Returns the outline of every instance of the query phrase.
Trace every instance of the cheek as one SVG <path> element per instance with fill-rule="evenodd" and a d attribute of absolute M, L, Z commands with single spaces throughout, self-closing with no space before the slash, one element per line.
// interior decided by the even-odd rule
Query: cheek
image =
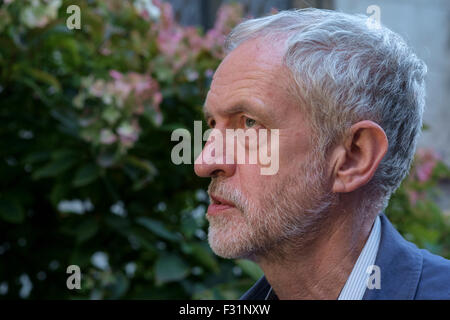
<path fill-rule="evenodd" d="M 280 138 L 279 147 L 280 172 L 290 171 L 296 168 L 307 159 L 309 154 L 311 150 L 309 139 L 305 138 L 305 134 L 301 133 L 295 133 L 289 134 L 289 132 L 285 132 Z"/>
<path fill-rule="evenodd" d="M 253 198 L 257 195 L 264 190 L 264 186 L 269 182 L 269 176 L 263 175 L 261 173 L 261 166 L 254 164 L 238 164 L 236 168 L 236 176 L 238 180 L 239 187 L 243 194 L 249 198 Z"/>
<path fill-rule="evenodd" d="M 261 166 L 257 165 L 237 165 L 236 176 L 238 179 L 238 187 L 245 197 L 255 204 L 260 204 L 262 198 L 265 194 L 270 193 L 274 193 L 276 187 L 285 180 L 285 172 L 280 172 L 280 169 L 275 175 L 261 175 Z"/>

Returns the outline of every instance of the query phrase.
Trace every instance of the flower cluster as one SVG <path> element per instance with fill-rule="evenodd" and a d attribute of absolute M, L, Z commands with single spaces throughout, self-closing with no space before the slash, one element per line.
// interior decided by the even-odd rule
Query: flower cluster
<path fill-rule="evenodd" d="M 56 19 L 58 15 L 58 10 L 62 4 L 62 0 L 24 0 L 25 5 L 21 8 L 19 16 L 20 28 L 22 31 L 26 28 L 30 29 L 37 28 L 43 28 Z M 18 1 L 10 0 L 4 0 L 0 7 L 0 32 L 14 20 L 7 8 L 12 5 L 18 6 L 22 5 Z"/>
<path fill-rule="evenodd" d="M 414 205 L 420 200 L 425 199 L 426 195 L 427 186 L 434 183 L 433 178 L 433 173 L 435 169 L 442 160 L 442 158 L 435 150 L 426 148 L 419 148 L 416 153 L 414 163 L 411 169 L 411 171 L 406 181 L 407 191 L 410 203 Z"/>
<path fill-rule="evenodd" d="M 416 161 L 415 166 L 413 174 L 418 180 L 418 181 L 423 182 L 428 181 L 431 177 L 433 170 L 442 158 L 437 152 L 432 149 L 419 148 L 416 154 Z"/>
<path fill-rule="evenodd" d="M 155 125 L 161 125 L 163 118 L 160 106 L 163 100 L 162 90 L 168 87 L 176 87 L 181 83 L 193 83 L 200 79 L 211 79 L 214 67 L 223 56 L 223 45 L 226 35 L 242 18 L 242 6 L 237 4 L 222 6 L 219 11 L 217 20 L 213 28 L 204 35 L 198 28 L 181 26 L 176 21 L 170 3 L 158 0 L 135 0 L 131 3 L 111 0 L 106 3 L 109 13 L 135 12 L 145 27 L 140 33 L 136 30 L 130 31 L 135 53 L 140 52 L 150 57 L 144 60 L 147 65 L 145 73 L 130 72 L 122 73 L 116 70 L 109 70 L 109 77 L 90 75 L 83 78 L 81 88 L 73 100 L 74 106 L 83 112 L 80 122 L 82 129 L 81 135 L 83 139 L 97 146 L 118 146 L 122 153 L 134 146 L 142 131 L 139 125 L 139 117 L 144 116 L 151 119 Z M 120 39 L 116 41 L 107 35 L 118 31 L 123 36 L 125 31 L 107 24 L 105 28 L 105 40 L 97 50 L 106 58 L 111 57 Z M 148 52 L 149 48 L 156 48 L 156 51 Z"/>
<path fill-rule="evenodd" d="M 203 37 L 196 27 L 184 27 L 179 25 L 175 21 L 172 7 L 169 3 L 155 0 L 154 5 L 161 12 L 159 23 L 154 25 L 157 32 L 157 46 L 161 53 L 174 62 L 173 66 L 174 70 L 179 70 L 189 59 L 194 59 L 202 52 L 209 52 L 214 58 L 219 59 L 223 58 L 223 44 L 226 36 L 231 30 L 242 18 L 242 6 L 235 4 L 221 7 L 218 13 L 218 17 L 214 26 Z"/>
<path fill-rule="evenodd" d="M 159 89 L 158 83 L 148 74 L 140 74 L 133 72 L 124 74 L 112 69 L 109 73 L 109 79 L 94 79 L 92 76 L 84 78 L 82 82 L 82 89 L 78 95 L 74 98 L 74 105 L 78 108 L 83 110 L 85 116 L 81 118 L 80 123 L 84 129 L 82 135 L 84 139 L 95 144 L 110 145 L 114 143 L 119 142 L 123 150 L 132 147 L 139 137 L 140 129 L 138 120 L 140 116 L 144 114 L 151 115 L 156 125 L 160 125 L 162 121 L 162 117 L 159 106 L 162 101 L 162 95 Z"/>
<path fill-rule="evenodd" d="M 20 19 L 23 24 L 29 28 L 40 28 L 44 27 L 53 20 L 57 18 L 58 9 L 62 6 L 62 0 L 29 0 L 27 6 L 23 10 L 20 15 Z M 9 1 L 10 4 L 12 1 Z"/>

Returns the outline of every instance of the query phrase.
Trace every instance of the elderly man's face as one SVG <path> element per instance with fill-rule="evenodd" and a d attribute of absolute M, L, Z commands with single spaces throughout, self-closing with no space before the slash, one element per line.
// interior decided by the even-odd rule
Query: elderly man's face
<path fill-rule="evenodd" d="M 295 99 L 287 91 L 289 81 L 287 69 L 282 65 L 283 49 L 279 43 L 272 44 L 256 39 L 245 42 L 227 56 L 216 71 L 205 105 L 206 113 L 210 115 L 209 124 L 218 130 L 233 129 L 279 130 L 279 171 L 274 175 L 261 175 L 261 164 L 217 164 L 196 163 L 195 170 L 199 176 L 213 178 L 208 191 L 212 205 L 208 209 L 207 218 L 210 224 L 208 238 L 211 247 L 216 254 L 229 258 L 261 256 L 274 251 L 283 243 L 294 237 L 301 237 L 308 233 L 317 223 L 321 211 L 330 198 L 325 177 L 319 166 L 325 163 L 316 158 L 312 152 L 313 148 L 310 142 L 310 131 L 307 120 L 300 110 Z M 207 157 L 205 150 L 205 146 L 202 156 Z"/>

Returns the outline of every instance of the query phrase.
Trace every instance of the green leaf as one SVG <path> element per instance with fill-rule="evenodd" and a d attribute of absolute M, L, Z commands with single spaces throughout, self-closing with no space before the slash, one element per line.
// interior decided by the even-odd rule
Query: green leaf
<path fill-rule="evenodd" d="M 44 71 L 37 69 L 29 69 L 28 71 L 31 76 L 37 80 L 41 81 L 48 84 L 49 85 L 54 87 L 57 91 L 61 91 L 61 86 L 58 80 L 52 75 Z"/>
<path fill-rule="evenodd" d="M 73 186 L 78 187 L 86 186 L 96 180 L 99 176 L 98 167 L 94 164 L 88 164 L 83 166 L 76 172 L 75 177 L 73 181 Z"/>
<path fill-rule="evenodd" d="M 198 227 L 196 220 L 192 217 L 188 217 L 182 220 L 181 229 L 182 232 L 185 237 L 189 239 L 193 236 L 195 232 Z"/>
<path fill-rule="evenodd" d="M 191 245 L 192 253 L 192 254 L 201 264 L 215 272 L 219 272 L 219 266 L 217 261 L 209 247 L 205 244 L 199 243 L 195 243 Z"/>
<path fill-rule="evenodd" d="M 104 221 L 105 221 L 106 225 L 112 229 L 116 232 L 126 237 L 130 236 L 131 235 L 130 226 L 130 221 L 127 219 L 120 217 L 112 215 L 105 217 Z"/>
<path fill-rule="evenodd" d="M 47 160 L 50 158 L 50 152 L 45 151 L 42 151 L 38 152 L 34 152 L 27 155 L 23 161 L 23 163 L 30 164 Z"/>
<path fill-rule="evenodd" d="M 189 273 L 189 268 L 187 264 L 179 257 L 175 255 L 171 254 L 164 254 L 157 260 L 155 268 L 155 276 L 156 284 L 159 285 L 169 282 L 183 280 Z"/>
<path fill-rule="evenodd" d="M 157 170 L 156 168 L 150 161 L 141 159 L 137 157 L 130 155 L 128 155 L 125 159 L 127 163 L 129 163 L 135 167 L 149 173 L 153 175 L 157 174 Z"/>
<path fill-rule="evenodd" d="M 236 263 L 243 271 L 245 273 L 255 280 L 257 280 L 261 277 L 263 276 L 263 272 L 257 264 L 251 261 L 242 259 L 238 259 L 240 260 L 236 260 Z"/>
<path fill-rule="evenodd" d="M 69 159 L 77 156 L 77 152 L 75 150 L 69 149 L 60 149 L 53 152 L 52 153 L 52 159 L 56 160 L 63 159 Z"/>
<path fill-rule="evenodd" d="M 69 259 L 69 260 L 68 264 L 72 264 L 80 266 L 81 270 L 90 265 L 91 257 L 93 253 L 92 250 L 87 250 L 84 248 L 77 247 L 73 249 L 72 250 Z"/>
<path fill-rule="evenodd" d="M 127 291 L 129 287 L 130 284 L 128 279 L 120 272 L 114 274 L 114 281 L 110 288 L 111 292 L 111 297 L 110 295 L 109 299 L 118 299 L 122 297 Z"/>
<path fill-rule="evenodd" d="M 34 94 L 36 94 L 45 105 L 49 106 L 51 105 L 51 101 L 50 100 L 41 88 L 33 81 L 27 78 L 21 78 L 23 79 L 18 80 L 32 89 Z"/>
<path fill-rule="evenodd" d="M 140 217 L 136 219 L 137 223 L 143 226 L 155 234 L 167 240 L 172 241 L 178 241 L 179 237 L 175 234 L 166 229 L 166 228 L 162 222 L 146 217 Z"/>
<path fill-rule="evenodd" d="M 117 109 L 110 106 L 104 110 L 102 114 L 102 118 L 108 122 L 109 124 L 113 124 L 116 123 L 119 118 L 120 118 L 121 114 Z"/>
<path fill-rule="evenodd" d="M 65 184 L 65 181 L 54 184 L 53 184 L 50 194 L 50 199 L 53 206 L 57 207 L 57 206 L 59 202 L 67 197 L 69 193 L 70 189 L 70 185 L 66 183 Z"/>
<path fill-rule="evenodd" d="M 76 238 L 78 243 L 82 243 L 91 238 L 98 232 L 98 224 L 96 220 L 94 219 L 89 219 L 85 220 L 78 226 L 76 234 Z"/>
<path fill-rule="evenodd" d="M 17 203 L 8 199 L 0 199 L 0 218 L 7 222 L 19 224 L 23 222 L 25 217 L 25 213 L 22 207 Z"/>
<path fill-rule="evenodd" d="M 43 178 L 53 177 L 58 175 L 66 171 L 72 167 L 77 161 L 77 159 L 58 158 L 41 168 L 35 171 L 32 176 L 33 179 L 36 180 Z"/>
<path fill-rule="evenodd" d="M 60 122 L 61 125 L 60 130 L 65 133 L 78 138 L 79 125 L 78 124 L 78 118 L 75 113 L 71 111 L 65 110 L 52 109 L 50 112 L 51 116 Z"/>

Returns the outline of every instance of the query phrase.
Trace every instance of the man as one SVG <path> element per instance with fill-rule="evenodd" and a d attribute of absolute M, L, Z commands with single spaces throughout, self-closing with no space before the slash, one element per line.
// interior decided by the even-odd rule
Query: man
<path fill-rule="evenodd" d="M 217 70 L 205 103 L 205 112 L 208 124 L 220 133 L 230 129 L 278 131 L 279 171 L 272 175 L 262 175 L 259 168 L 265 165 L 224 161 L 228 152 L 211 151 L 211 140 L 207 142 L 195 165 L 196 175 L 212 178 L 208 192 L 211 202 L 206 216 L 210 224 L 208 238 L 211 247 L 217 255 L 227 258 L 244 258 L 256 261 L 265 274 L 241 299 L 450 299 L 450 262 L 416 247 L 402 238 L 383 213 L 389 198 L 407 174 L 415 151 L 417 137 L 421 129 L 425 95 L 424 82 L 426 67 L 412 52 L 400 37 L 386 28 L 370 29 L 364 17 L 316 9 L 281 12 L 275 15 L 243 22 L 232 31 L 226 42 L 227 55 Z"/>

